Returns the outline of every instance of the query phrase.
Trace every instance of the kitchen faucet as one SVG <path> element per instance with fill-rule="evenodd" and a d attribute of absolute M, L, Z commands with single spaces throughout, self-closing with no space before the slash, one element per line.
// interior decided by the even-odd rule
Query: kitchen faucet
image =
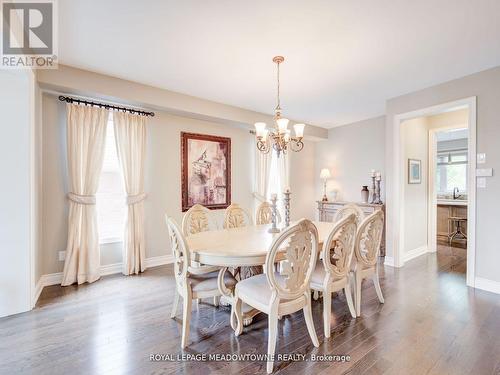
<path fill-rule="evenodd" d="M 457 193 L 459 193 L 459 190 L 456 186 L 453 190 L 453 198 L 454 200 L 459 198 L 461 196 Z"/>

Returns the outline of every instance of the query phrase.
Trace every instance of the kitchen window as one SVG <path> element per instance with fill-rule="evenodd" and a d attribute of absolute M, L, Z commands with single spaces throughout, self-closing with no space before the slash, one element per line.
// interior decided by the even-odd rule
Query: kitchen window
<path fill-rule="evenodd" d="M 453 193 L 454 188 L 458 188 L 460 193 L 463 194 L 467 192 L 467 173 L 468 155 L 467 150 L 456 150 L 450 151 L 438 152 L 437 158 L 436 181 L 436 189 L 439 195 L 447 195 Z"/>

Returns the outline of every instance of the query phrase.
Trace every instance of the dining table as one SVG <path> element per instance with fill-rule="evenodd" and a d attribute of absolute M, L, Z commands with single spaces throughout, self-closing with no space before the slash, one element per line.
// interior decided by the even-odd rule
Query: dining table
<path fill-rule="evenodd" d="M 250 268 L 254 270 L 265 264 L 267 255 L 273 241 L 281 233 L 270 233 L 271 224 L 253 225 L 235 228 L 221 229 L 201 232 L 188 236 L 187 242 L 192 259 L 201 264 L 221 267 L 218 277 L 218 287 L 224 299 L 231 305 L 234 301 L 234 290 L 227 288 L 224 282 L 224 274 L 230 269 Z M 323 243 L 334 228 L 335 223 L 330 222 L 312 221 L 318 231 L 319 252 Z M 259 311 L 243 303 L 243 325 L 249 325 L 254 317 Z M 233 329 L 237 328 L 237 317 L 232 312 L 230 321 Z M 291 221 L 290 225 L 295 224 Z"/>

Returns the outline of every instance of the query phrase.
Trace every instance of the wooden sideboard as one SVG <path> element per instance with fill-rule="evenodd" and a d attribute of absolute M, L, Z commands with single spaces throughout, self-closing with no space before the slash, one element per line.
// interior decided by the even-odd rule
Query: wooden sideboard
<path fill-rule="evenodd" d="M 385 213 L 385 205 L 374 204 L 353 202 L 333 201 L 317 201 L 318 206 L 319 220 L 320 221 L 332 222 L 336 212 L 344 206 L 348 204 L 353 203 L 360 207 L 366 215 L 368 215 L 376 211 L 381 210 Z M 385 224 L 384 229 L 382 237 L 380 256 L 385 256 Z"/>

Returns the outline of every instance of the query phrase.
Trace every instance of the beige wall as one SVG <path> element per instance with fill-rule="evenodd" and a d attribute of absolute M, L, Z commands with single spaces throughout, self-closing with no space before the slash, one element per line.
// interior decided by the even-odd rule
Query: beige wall
<path fill-rule="evenodd" d="M 33 111 L 34 79 L 32 71 L 0 70 L 0 124 L 2 135 L 0 139 L 0 170 L 3 178 L 1 190 L 2 196 L 0 211 L 0 260 L 2 267 L 0 274 L 0 317 L 27 311 L 31 308 L 31 301 L 33 289 L 32 276 L 34 269 L 32 265 L 34 261 L 32 252 L 36 234 L 31 231 L 34 217 L 34 183 L 32 179 L 34 170 L 32 155 L 31 139 L 34 135 L 34 127 L 32 121 Z"/>
<path fill-rule="evenodd" d="M 404 211 L 405 215 L 404 219 L 405 225 L 403 250 L 405 254 L 423 247 L 427 246 L 427 234 L 428 228 L 427 224 L 428 202 L 428 119 L 424 117 L 406 121 L 401 124 L 404 152 L 405 174 L 404 197 Z M 421 160 L 421 184 L 408 184 L 408 159 L 416 159 Z"/>
<path fill-rule="evenodd" d="M 147 258 L 171 254 L 163 214 L 168 213 L 180 223 L 182 218 L 180 176 L 181 172 L 180 157 L 180 132 L 184 131 L 230 137 L 232 142 L 232 200 L 253 211 L 254 146 L 254 138 L 246 129 L 200 120 L 172 115 L 161 111 L 156 111 L 156 116 L 148 119 L 147 134 L 147 154 L 145 164 L 145 190 L 148 196 L 145 204 L 147 253 Z M 65 105 L 53 95 L 43 94 L 42 162 L 43 175 L 42 242 L 41 252 L 42 266 L 42 274 L 61 272 L 64 262 L 58 261 L 58 252 L 65 250 L 67 234 L 67 215 L 68 205 L 65 197 L 68 190 L 66 148 L 66 130 Z M 304 149 L 300 154 L 291 154 L 291 166 L 292 218 L 307 217 L 311 218 L 314 214 L 313 184 L 314 156 L 315 142 L 306 142 Z M 102 245 L 101 250 L 101 265 L 121 263 L 121 243 Z M 213 211 L 220 223 L 222 220 L 223 210 Z"/>
<path fill-rule="evenodd" d="M 500 67 L 498 67 L 419 91 L 388 100 L 386 108 L 386 169 L 388 173 L 387 195 L 388 213 L 387 232 L 388 236 L 387 249 L 388 256 L 392 256 L 396 239 L 393 230 L 395 226 L 391 213 L 397 210 L 390 198 L 394 197 L 392 167 L 394 158 L 393 135 L 393 125 L 395 115 L 420 109 L 473 96 L 477 96 L 477 153 L 487 153 L 487 162 L 480 168 L 494 168 L 493 177 L 487 177 L 487 188 L 477 190 L 476 223 L 476 277 L 500 283 L 500 274 L 497 269 L 500 262 L 500 253 L 496 236 L 498 211 L 500 211 L 500 200 L 497 195 L 500 190 L 500 178 L 497 172 L 500 170 L 500 149 L 499 145 L 500 133 L 500 107 L 497 102 L 500 95 Z"/>
<path fill-rule="evenodd" d="M 383 116 L 335 128 L 329 130 L 328 140 L 316 143 L 316 164 L 314 176 L 315 186 L 315 198 L 320 199 L 323 194 L 323 184 L 319 177 L 321 168 L 329 168 L 332 176 L 327 186 L 329 192 L 338 190 L 338 200 L 359 202 L 361 198 L 361 189 L 363 185 L 367 185 L 371 188 L 370 170 L 374 169 L 382 172 L 382 199 L 384 199 L 385 171 L 384 155 L 385 143 L 385 117 Z"/>

